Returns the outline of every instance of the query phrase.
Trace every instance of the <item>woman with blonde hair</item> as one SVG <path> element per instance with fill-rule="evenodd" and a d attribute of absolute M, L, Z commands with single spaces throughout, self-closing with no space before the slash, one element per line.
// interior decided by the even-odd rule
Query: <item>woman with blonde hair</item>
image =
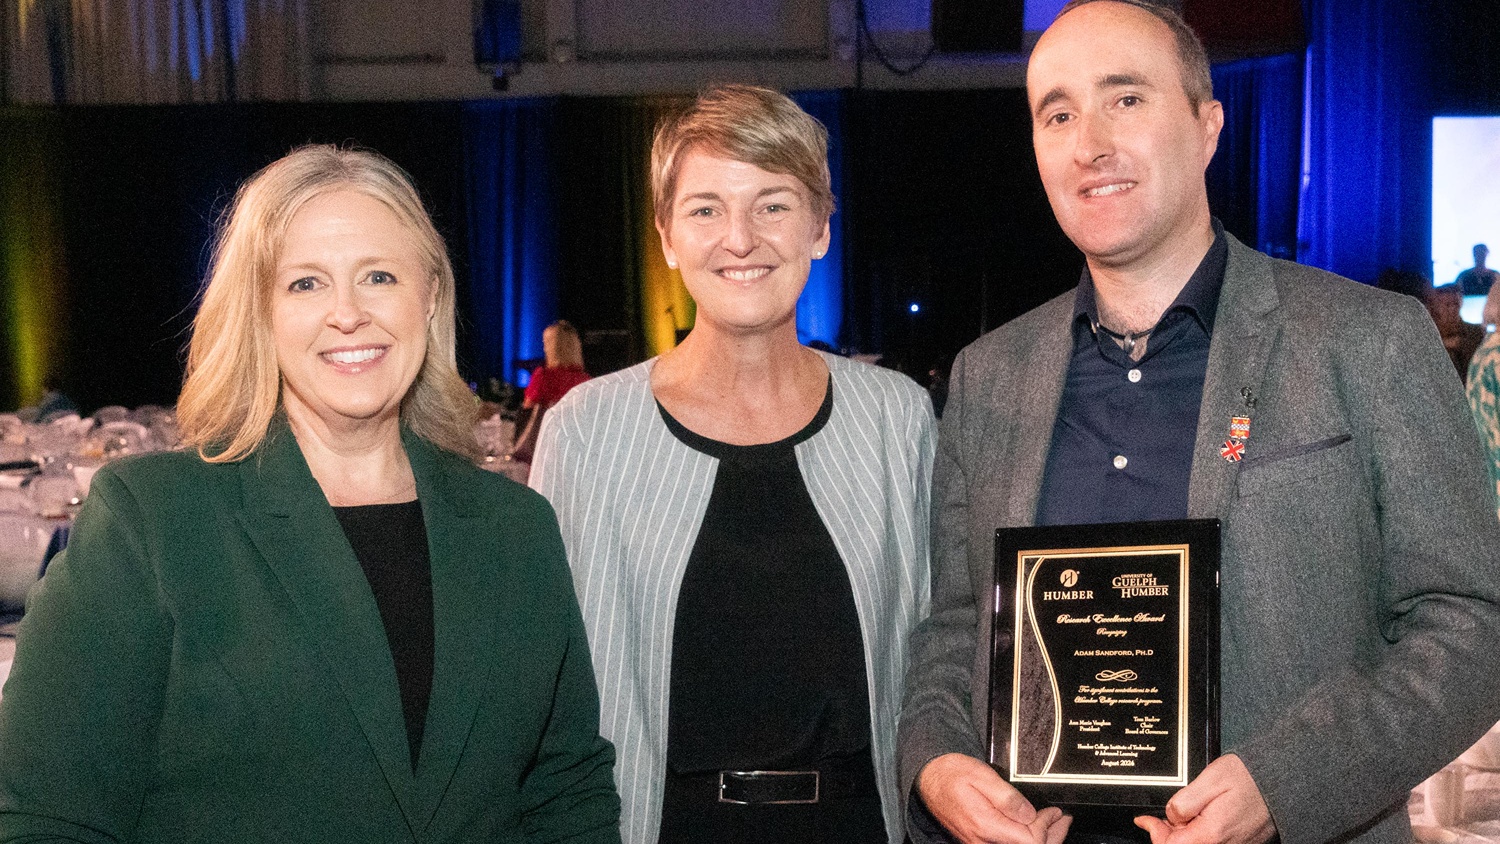
<path fill-rule="evenodd" d="M 523 406 L 530 414 L 511 454 L 512 459 L 524 462 L 531 462 L 542 418 L 568 391 L 591 378 L 584 366 L 581 338 L 576 328 L 566 320 L 558 320 L 543 330 L 544 365 L 533 370 L 525 390 Z"/>
<path fill-rule="evenodd" d="M 617 842 L 618 799 L 611 784 L 612 749 L 598 734 L 597 701 L 581 623 L 552 514 L 541 497 L 472 465 L 474 404 L 454 366 L 454 280 L 445 249 L 406 174 L 374 153 L 312 145 L 270 164 L 242 186 L 222 226 L 192 338 L 178 416 L 188 450 L 122 460 L 99 471 L 66 549 L 33 592 L 0 710 L 0 840 L 444 842 L 547 840 Z"/>
<path fill-rule="evenodd" d="M 572 390 L 545 419 L 530 482 L 553 502 L 559 515 L 600 679 L 604 733 L 618 745 L 623 837 L 633 844 L 689 842 L 899 842 L 903 839 L 893 752 L 909 631 L 925 613 L 928 596 L 928 485 L 934 446 L 930 403 L 918 385 L 898 374 L 800 346 L 794 312 L 812 263 L 828 250 L 832 207 L 825 129 L 787 97 L 763 88 L 735 85 L 712 88 L 662 122 L 653 144 L 652 179 L 656 222 L 669 266 L 677 267 L 697 306 L 696 323 L 679 347 L 657 358 Z"/>

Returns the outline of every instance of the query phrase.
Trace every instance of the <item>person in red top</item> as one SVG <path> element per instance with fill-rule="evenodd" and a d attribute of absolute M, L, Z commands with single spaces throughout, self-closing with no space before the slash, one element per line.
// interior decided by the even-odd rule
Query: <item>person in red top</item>
<path fill-rule="evenodd" d="M 548 326 L 543 333 L 543 341 L 545 364 L 533 371 L 524 394 L 523 407 L 532 412 L 511 454 L 512 459 L 524 462 L 530 462 L 543 414 L 560 400 L 569 390 L 591 378 L 584 367 L 580 334 L 572 324 L 563 319 Z"/>

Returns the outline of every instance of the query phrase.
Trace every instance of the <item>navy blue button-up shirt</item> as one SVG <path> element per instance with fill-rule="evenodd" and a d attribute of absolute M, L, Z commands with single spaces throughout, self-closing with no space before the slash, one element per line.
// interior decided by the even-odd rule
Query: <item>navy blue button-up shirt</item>
<path fill-rule="evenodd" d="M 1037 525 L 1169 520 L 1187 518 L 1189 480 L 1213 324 L 1227 260 L 1227 245 L 1221 224 L 1214 220 L 1215 240 L 1195 272 L 1149 335 L 1143 359 L 1135 362 L 1099 325 L 1094 286 L 1086 266 L 1077 289 L 1073 326 L 1074 346 L 1054 428 L 1036 513 Z"/>

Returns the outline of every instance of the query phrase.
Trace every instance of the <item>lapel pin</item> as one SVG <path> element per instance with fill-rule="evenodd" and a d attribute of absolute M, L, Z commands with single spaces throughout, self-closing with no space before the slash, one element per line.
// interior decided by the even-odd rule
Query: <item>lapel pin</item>
<path fill-rule="evenodd" d="M 1236 463 L 1242 461 L 1245 448 L 1245 443 L 1248 438 L 1250 430 L 1250 417 L 1234 416 L 1231 420 L 1228 438 L 1219 450 L 1220 456 L 1230 463 Z M 1249 388 L 1245 388 L 1241 394 L 1247 394 L 1247 404 L 1253 403 L 1253 399 L 1248 396 Z"/>
<path fill-rule="evenodd" d="M 1247 417 L 1237 417 L 1231 418 L 1230 433 L 1230 438 L 1242 440 L 1248 439 L 1250 428 L 1250 419 Z"/>

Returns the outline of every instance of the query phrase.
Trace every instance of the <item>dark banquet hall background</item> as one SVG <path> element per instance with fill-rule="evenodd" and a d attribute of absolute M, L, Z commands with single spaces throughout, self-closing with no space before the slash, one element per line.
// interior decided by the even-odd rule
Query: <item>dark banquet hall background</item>
<path fill-rule="evenodd" d="M 665 106 L 709 81 L 752 81 L 784 89 L 829 128 L 837 209 L 829 259 L 818 262 L 797 314 L 800 339 L 880 358 L 920 379 L 974 338 L 1073 285 L 1083 261 L 1052 218 L 1035 169 L 1023 91 L 1025 51 L 1062 2 L 989 3 L 900 0 L 703 4 L 674 0 L 442 0 L 417 5 L 396 0 L 12 0 L 0 22 L 0 408 L 34 404 L 48 385 L 65 390 L 84 412 L 105 405 L 173 404 L 180 384 L 184 348 L 216 221 L 239 181 L 299 143 L 330 142 L 374 148 L 413 174 L 448 244 L 460 282 L 460 369 L 473 384 L 520 383 L 542 352 L 541 329 L 562 317 L 581 328 L 590 369 L 597 375 L 669 349 L 692 325 L 693 305 L 661 256 L 649 214 L 649 129 Z M 1183 0 L 1183 13 L 1208 42 L 1228 121 L 1209 175 L 1211 206 L 1231 233 L 1261 250 L 1372 283 L 1387 266 L 1452 281 L 1434 255 L 1433 117 L 1500 115 L 1500 5 L 1491 0 L 1265 0 Z"/>

